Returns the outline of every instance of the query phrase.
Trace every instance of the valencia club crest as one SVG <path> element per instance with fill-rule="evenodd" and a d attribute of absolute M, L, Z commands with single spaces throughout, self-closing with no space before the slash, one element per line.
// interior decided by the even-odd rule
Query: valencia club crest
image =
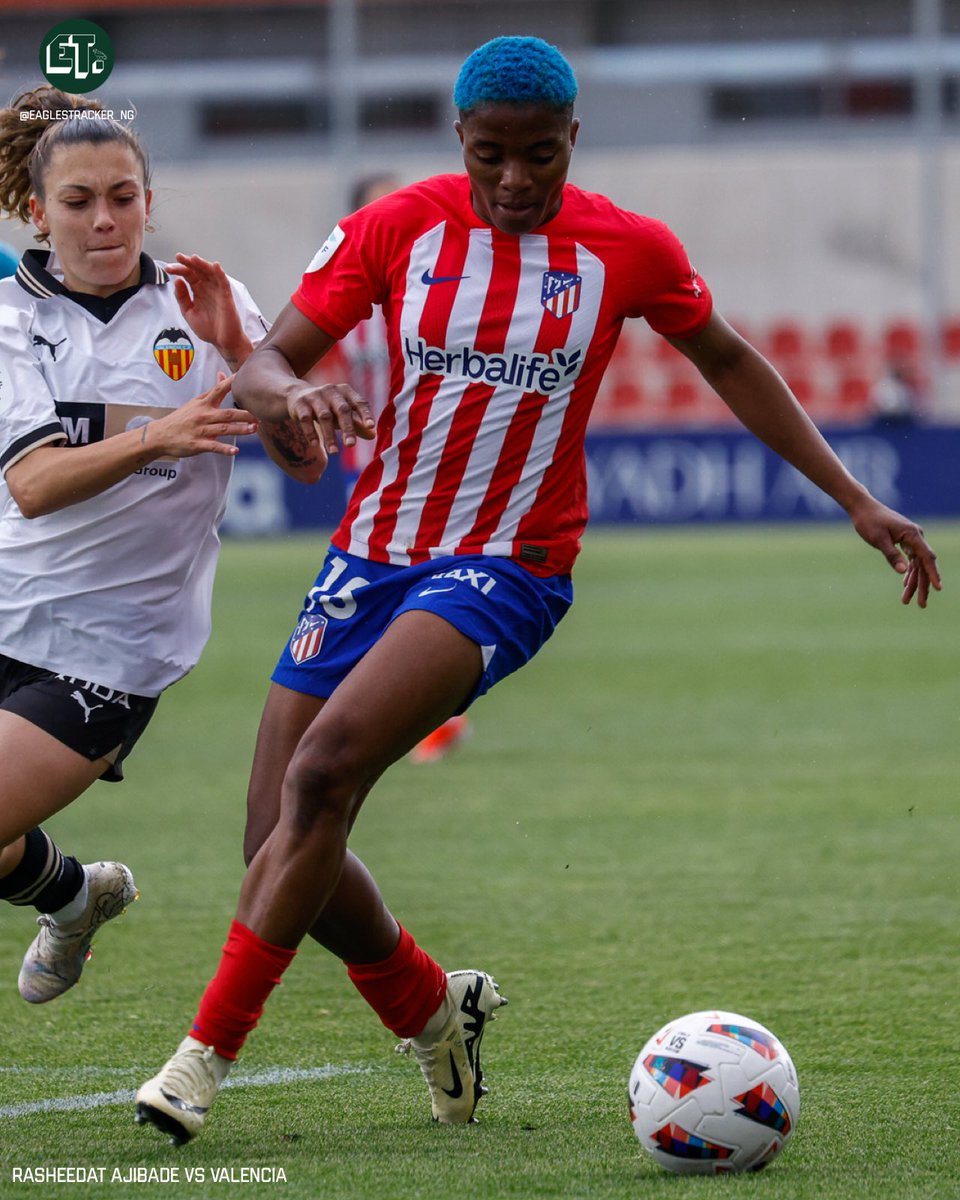
<path fill-rule="evenodd" d="M 168 328 L 163 330 L 155 340 L 153 346 L 153 351 L 156 362 L 168 377 L 175 381 L 182 379 L 188 371 L 193 361 L 195 350 L 188 334 L 180 328 Z"/>

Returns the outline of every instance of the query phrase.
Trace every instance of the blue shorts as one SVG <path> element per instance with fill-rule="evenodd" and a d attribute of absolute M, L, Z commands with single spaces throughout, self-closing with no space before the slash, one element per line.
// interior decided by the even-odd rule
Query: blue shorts
<path fill-rule="evenodd" d="M 487 556 L 445 556 L 414 567 L 375 563 L 331 547 L 315 583 L 307 595 L 299 619 L 273 673 L 272 681 L 297 692 L 327 698 L 400 613 L 412 610 L 435 612 L 481 648 L 484 669 L 478 687 L 463 708 L 532 658 L 553 631 L 572 603 L 573 591 L 570 575 L 539 578 L 507 558 Z"/>

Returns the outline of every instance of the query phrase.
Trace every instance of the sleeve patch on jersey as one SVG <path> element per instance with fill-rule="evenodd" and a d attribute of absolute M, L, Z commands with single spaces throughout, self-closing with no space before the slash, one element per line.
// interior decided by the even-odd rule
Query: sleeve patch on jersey
<path fill-rule="evenodd" d="M 336 225 L 316 254 L 306 269 L 305 274 L 309 274 L 318 271 L 328 262 L 344 240 L 345 234 L 340 226 Z"/>

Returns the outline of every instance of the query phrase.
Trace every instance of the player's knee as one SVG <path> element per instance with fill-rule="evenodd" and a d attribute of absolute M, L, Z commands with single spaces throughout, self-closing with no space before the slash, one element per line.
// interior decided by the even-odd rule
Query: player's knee
<path fill-rule="evenodd" d="M 306 832 L 320 820 L 347 824 L 363 780 L 363 773 L 348 755 L 320 744 L 300 748 L 289 765 L 284 782 L 284 789 L 286 806 L 296 824 Z"/>

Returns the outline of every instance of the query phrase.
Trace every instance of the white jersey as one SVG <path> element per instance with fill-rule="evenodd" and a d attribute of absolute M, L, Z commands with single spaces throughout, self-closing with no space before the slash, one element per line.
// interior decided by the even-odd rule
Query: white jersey
<path fill-rule="evenodd" d="M 94 497 L 40 517 L 27 520 L 5 488 L 0 519 L 0 652 L 23 662 L 125 692 L 153 697 L 194 667 L 210 632 L 210 604 L 219 540 L 217 528 L 223 513 L 232 464 L 230 456 L 207 453 L 179 460 L 159 459 Z M 2 472 L 42 444 L 85 446 L 164 415 L 215 385 L 218 372 L 230 372 L 217 350 L 194 335 L 179 309 L 170 276 L 148 256 L 141 255 L 141 285 L 106 298 L 68 293 L 50 252 L 26 252 L 15 276 L 0 281 L 0 468 Z M 230 280 L 244 329 L 253 342 L 263 337 L 265 325 L 246 288 Z"/>

